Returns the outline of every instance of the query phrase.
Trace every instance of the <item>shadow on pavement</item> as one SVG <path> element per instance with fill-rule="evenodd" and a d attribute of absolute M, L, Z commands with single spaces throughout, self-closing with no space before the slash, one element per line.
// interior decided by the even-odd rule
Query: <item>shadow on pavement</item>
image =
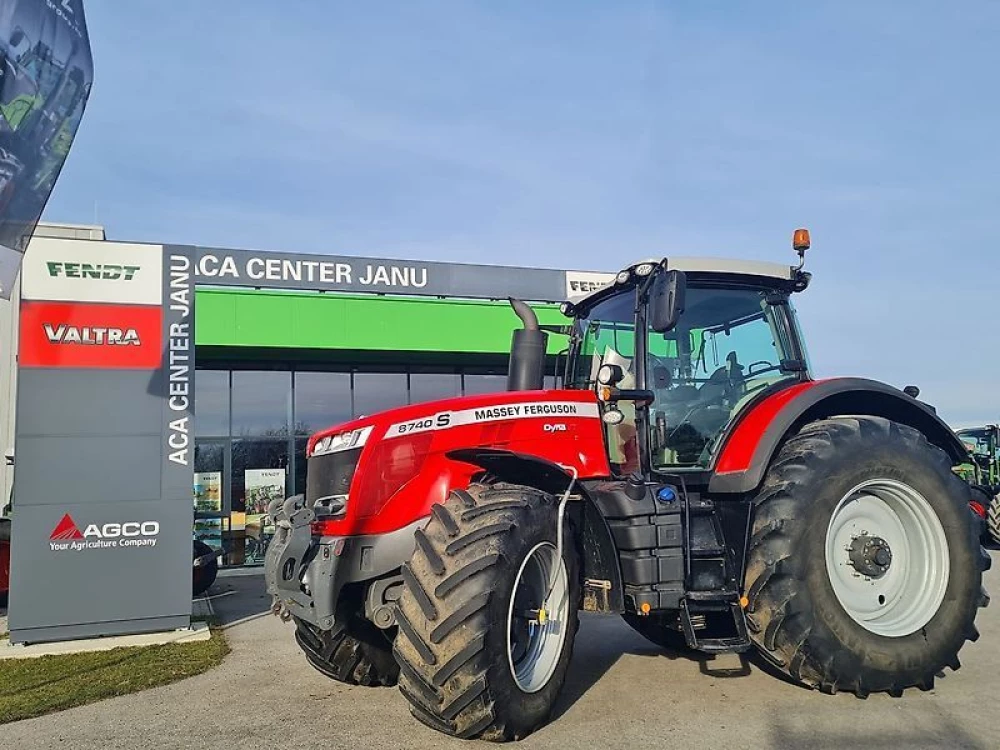
<path fill-rule="evenodd" d="M 951 748 L 966 750 L 989 750 L 988 746 L 968 734 L 961 724 L 948 717 L 939 715 L 936 719 L 933 732 L 916 728 L 899 731 L 894 731 L 882 726 L 871 727 L 871 744 L 881 750 L 913 750 L 932 747 Z M 804 747 L 813 750 L 839 750 L 859 746 L 858 726 L 849 726 L 833 731 L 823 731 L 807 714 L 800 717 L 786 716 L 775 716 L 770 723 L 771 741 L 770 747 L 776 750 L 799 750 Z"/>
<path fill-rule="evenodd" d="M 646 640 L 626 625 L 618 616 L 581 613 L 581 626 L 575 642 L 573 655 L 568 674 L 553 716 L 553 721 L 564 714 L 594 686 L 614 665 L 624 655 L 640 656 L 650 659 L 697 663 L 702 674 L 717 679 L 729 679 L 749 676 L 753 672 L 745 655 L 729 655 L 721 659 L 697 652 L 664 649 Z"/>
<path fill-rule="evenodd" d="M 270 616 L 271 597 L 266 593 L 263 575 L 220 577 L 208 592 L 208 597 L 220 625 L 224 628 L 262 616 Z"/>

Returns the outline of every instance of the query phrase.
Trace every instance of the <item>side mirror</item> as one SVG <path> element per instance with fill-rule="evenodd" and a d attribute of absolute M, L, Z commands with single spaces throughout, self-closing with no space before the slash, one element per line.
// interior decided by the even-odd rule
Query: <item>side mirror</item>
<path fill-rule="evenodd" d="M 657 333 L 667 333 L 676 327 L 685 308 L 686 273 L 675 270 L 671 270 L 657 275 L 653 283 L 649 298 L 649 322 L 653 331 Z"/>

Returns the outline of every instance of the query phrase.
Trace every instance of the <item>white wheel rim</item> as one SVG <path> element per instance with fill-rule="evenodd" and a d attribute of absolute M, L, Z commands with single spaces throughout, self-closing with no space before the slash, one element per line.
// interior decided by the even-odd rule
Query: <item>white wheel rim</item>
<path fill-rule="evenodd" d="M 557 667 L 565 638 L 570 612 L 570 603 L 568 579 L 564 562 L 558 558 L 556 547 L 547 541 L 534 546 L 522 561 L 510 595 L 507 623 L 507 655 L 510 671 L 519 689 L 526 693 L 536 693 L 549 682 Z M 532 622 L 529 614 L 544 606 L 546 614 L 543 623 Z"/>
<path fill-rule="evenodd" d="M 825 551 L 827 572 L 838 601 L 850 617 L 867 630 L 881 636 L 899 638 L 922 629 L 935 615 L 943 602 L 949 580 L 950 564 L 948 541 L 943 527 L 931 504 L 912 487 L 896 480 L 878 479 L 864 482 L 845 495 L 832 514 L 826 535 Z"/>

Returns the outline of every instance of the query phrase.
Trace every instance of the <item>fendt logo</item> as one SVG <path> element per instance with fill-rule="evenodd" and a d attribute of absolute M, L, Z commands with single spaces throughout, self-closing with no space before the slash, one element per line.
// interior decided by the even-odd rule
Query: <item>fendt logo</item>
<path fill-rule="evenodd" d="M 91 326 L 69 326 L 64 324 L 56 325 L 45 323 L 43 327 L 49 343 L 58 344 L 103 345 L 130 346 L 141 346 L 141 340 L 136 328 L 123 328 Z"/>
<path fill-rule="evenodd" d="M 157 521 L 132 521 L 121 523 L 114 522 L 101 525 L 90 524 L 82 531 L 71 516 L 67 512 L 57 524 L 50 535 L 50 549 L 54 551 L 143 547 L 154 547 L 161 527 Z"/>
<path fill-rule="evenodd" d="M 86 279 L 116 280 L 133 281 L 141 266 L 93 263 L 77 263 L 48 261 L 46 265 L 49 275 L 55 278 L 60 277 Z"/>

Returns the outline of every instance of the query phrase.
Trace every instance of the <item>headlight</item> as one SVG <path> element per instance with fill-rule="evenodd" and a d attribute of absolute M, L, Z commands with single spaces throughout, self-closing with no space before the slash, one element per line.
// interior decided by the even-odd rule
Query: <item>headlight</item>
<path fill-rule="evenodd" d="M 616 283 L 620 284 L 624 284 L 628 282 L 631 278 L 631 274 L 629 270 L 623 270 L 618 273 L 616 277 Z"/>
<path fill-rule="evenodd" d="M 642 277 L 648 276 L 652 272 L 654 268 L 654 264 L 650 263 L 644 263 L 636 266 L 634 270 L 635 274 Z"/>
<path fill-rule="evenodd" d="M 620 366 L 612 364 L 604 364 L 599 369 L 597 375 L 597 380 L 601 385 L 612 386 L 623 380 L 624 376 L 623 370 Z"/>
<path fill-rule="evenodd" d="M 330 454 L 363 446 L 372 430 L 371 426 L 324 437 L 314 444 L 310 457 Z"/>

